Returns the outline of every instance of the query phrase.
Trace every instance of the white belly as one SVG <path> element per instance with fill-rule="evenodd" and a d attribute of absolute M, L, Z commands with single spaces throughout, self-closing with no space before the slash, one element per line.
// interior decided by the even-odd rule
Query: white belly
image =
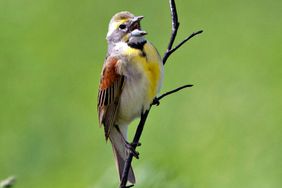
<path fill-rule="evenodd" d="M 142 111 L 143 109 L 143 111 L 149 108 L 151 101 L 148 101 L 148 81 L 145 75 L 140 75 L 138 76 L 134 75 L 137 77 L 127 77 L 125 81 L 123 89 L 120 100 L 119 108 L 117 116 L 116 124 L 121 125 L 127 125 L 136 118 L 141 116 Z"/>

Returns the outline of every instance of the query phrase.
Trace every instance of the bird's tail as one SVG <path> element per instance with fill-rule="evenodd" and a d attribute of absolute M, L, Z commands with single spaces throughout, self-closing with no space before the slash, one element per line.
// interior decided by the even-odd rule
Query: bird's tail
<path fill-rule="evenodd" d="M 117 169 L 119 174 L 120 180 L 122 179 L 122 175 L 125 164 L 125 162 L 128 156 L 128 152 L 125 144 L 125 140 L 127 136 L 127 126 L 123 126 L 123 129 L 120 129 L 120 133 L 116 128 L 112 128 L 112 129 L 109 136 L 112 146 L 116 164 Z M 128 177 L 128 181 L 133 184 L 135 184 L 135 176 L 132 168 L 131 166 L 129 172 Z"/>

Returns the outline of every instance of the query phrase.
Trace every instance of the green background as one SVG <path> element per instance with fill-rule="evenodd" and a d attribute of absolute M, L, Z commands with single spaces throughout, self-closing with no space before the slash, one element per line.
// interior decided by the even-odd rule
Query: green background
<path fill-rule="evenodd" d="M 282 1 L 248 0 L 221 0 L 217 1 L 177 0 L 179 18 L 181 23 L 176 43 L 194 31 L 203 29 L 204 33 L 190 41 L 170 58 L 165 67 L 165 78 L 162 92 L 172 89 L 184 84 L 195 84 L 192 88 L 188 89 L 164 99 L 159 107 L 154 107 L 151 112 L 141 139 L 142 145 L 138 150 L 141 154 L 141 159 L 133 162 L 137 178 L 137 188 L 228 188 L 280 188 L 282 184 L 282 102 L 281 98 L 282 92 L 282 23 Z M 0 180 L 14 174 L 17 178 L 16 188 L 76 188 L 113 188 L 119 186 L 110 144 L 105 144 L 103 132 L 98 126 L 96 107 L 97 90 L 101 69 L 107 48 L 105 39 L 108 23 L 113 14 L 122 10 L 128 10 L 137 15 L 145 15 L 142 26 L 149 33 L 147 37 L 159 50 L 162 55 L 165 50 L 170 36 L 171 21 L 168 1 L 152 1 L 110 0 L 106 1 L 90 0 L 73 1 L 65 0 L 0 0 Z M 131 137 L 136 126 L 132 125 L 130 131 Z"/>

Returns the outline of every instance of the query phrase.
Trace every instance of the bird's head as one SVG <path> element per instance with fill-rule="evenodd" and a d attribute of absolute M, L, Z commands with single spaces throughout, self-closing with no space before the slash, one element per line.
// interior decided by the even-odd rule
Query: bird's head
<path fill-rule="evenodd" d="M 131 13 L 126 11 L 122 11 L 114 15 L 110 21 L 107 36 L 107 41 L 110 43 L 124 42 L 128 43 L 132 41 L 140 41 L 145 40 L 143 36 L 147 34 L 145 31 L 141 30 L 140 22 L 143 18 L 143 16 L 135 16 Z"/>

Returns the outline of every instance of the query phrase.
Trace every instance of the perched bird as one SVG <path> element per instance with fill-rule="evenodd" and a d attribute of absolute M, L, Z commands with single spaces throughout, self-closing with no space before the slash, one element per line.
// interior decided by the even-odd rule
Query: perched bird
<path fill-rule="evenodd" d="M 106 58 L 102 70 L 98 95 L 98 115 L 100 127 L 103 124 L 106 140 L 110 139 L 112 146 L 120 179 L 122 178 L 122 174 L 126 159 L 130 151 L 137 155 L 137 152 L 132 150 L 130 143 L 128 143 L 127 138 L 128 125 L 136 118 L 140 117 L 143 112 L 148 109 L 159 91 L 162 84 L 163 76 L 163 65 L 161 57 L 155 47 L 148 41 L 144 37 L 147 33 L 141 29 L 140 22 L 144 16 L 134 16 L 131 12 L 123 11 L 114 15 L 110 21 L 107 35 L 108 49 Z M 135 177 L 132 168 L 130 168 L 128 181 L 135 184 Z"/>

